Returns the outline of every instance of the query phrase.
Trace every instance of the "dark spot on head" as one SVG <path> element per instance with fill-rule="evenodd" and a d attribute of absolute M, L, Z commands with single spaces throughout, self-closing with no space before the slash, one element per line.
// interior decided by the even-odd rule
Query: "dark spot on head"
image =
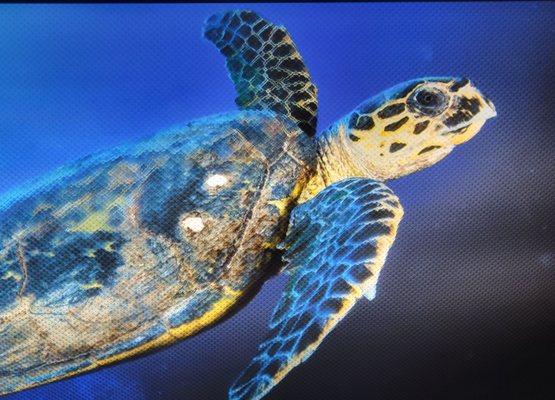
<path fill-rule="evenodd" d="M 353 112 L 349 120 L 349 128 L 353 129 L 362 130 L 369 130 L 373 128 L 375 124 L 372 118 L 368 115 L 361 115 L 356 112 Z"/>
<path fill-rule="evenodd" d="M 471 115 L 470 115 L 466 112 L 462 111 L 458 111 L 449 117 L 445 119 L 445 125 L 448 127 L 452 127 L 460 124 L 471 119 Z"/>
<path fill-rule="evenodd" d="M 349 134 L 349 138 L 353 141 L 355 142 L 361 139 L 357 136 L 353 134 Z"/>
<path fill-rule="evenodd" d="M 441 148 L 441 146 L 434 145 L 432 146 L 428 146 L 422 149 L 418 154 L 419 155 L 420 155 L 433 150 L 436 149 Z"/>
<path fill-rule="evenodd" d="M 401 113 L 405 110 L 405 104 L 403 103 L 396 103 L 398 104 L 393 104 L 386 107 L 380 111 L 378 113 L 379 118 L 384 119 L 397 115 Z"/>
<path fill-rule="evenodd" d="M 454 114 L 449 117 L 445 119 L 445 126 L 452 127 L 471 120 L 481 109 L 481 104 L 479 99 L 475 98 L 468 98 L 464 97 L 460 99 L 457 110 Z"/>
<path fill-rule="evenodd" d="M 395 142 L 390 145 L 390 153 L 393 153 L 398 151 L 406 146 L 406 143 L 396 142 Z"/>
<path fill-rule="evenodd" d="M 470 111 L 473 115 L 477 114 L 480 110 L 481 106 L 480 101 L 478 98 L 472 97 L 474 98 L 468 98 L 464 97 L 460 99 L 459 106 L 461 110 L 466 110 Z"/>
<path fill-rule="evenodd" d="M 456 92 L 461 88 L 465 86 L 470 82 L 469 79 L 465 78 L 462 78 L 462 79 L 455 81 L 452 86 L 451 84 L 450 91 L 452 92 Z"/>
<path fill-rule="evenodd" d="M 425 121 L 417 123 L 414 128 L 413 134 L 417 135 L 423 132 L 428 126 L 430 122 L 429 120 L 427 121 Z"/>
<path fill-rule="evenodd" d="M 400 120 L 395 122 L 388 125 L 383 129 L 386 131 L 395 131 L 397 130 L 405 124 L 409 119 L 406 115 L 405 117 L 404 117 Z"/>
<path fill-rule="evenodd" d="M 360 115 L 357 121 L 356 125 L 356 129 L 363 130 L 368 130 L 372 129 L 375 125 L 373 120 L 371 116 L 365 115 Z"/>

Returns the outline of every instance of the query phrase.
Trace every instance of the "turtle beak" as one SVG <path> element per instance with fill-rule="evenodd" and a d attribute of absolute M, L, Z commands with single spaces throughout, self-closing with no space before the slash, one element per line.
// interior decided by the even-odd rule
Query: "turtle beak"
<path fill-rule="evenodd" d="M 467 84 L 466 86 L 459 89 L 456 94 L 456 100 L 452 110 L 448 115 L 452 118 L 448 118 L 445 122 L 448 129 L 447 136 L 449 136 L 452 143 L 456 145 L 466 142 L 478 133 L 488 119 L 496 117 L 497 113 L 494 105 L 492 101 L 484 95 L 476 87 L 471 84 Z"/>
<path fill-rule="evenodd" d="M 465 95 L 468 99 L 469 98 L 479 99 L 480 110 L 474 117 L 475 120 L 480 119 L 485 121 L 489 119 L 497 116 L 497 111 L 496 111 L 492 101 L 473 85 L 470 85 L 469 90 Z"/>
<path fill-rule="evenodd" d="M 483 112 L 482 110 L 483 116 L 483 118 L 487 120 L 488 119 L 493 118 L 497 116 L 497 113 L 494 105 L 492 101 L 487 98 L 486 96 L 482 96 L 482 99 L 485 106 Z"/>

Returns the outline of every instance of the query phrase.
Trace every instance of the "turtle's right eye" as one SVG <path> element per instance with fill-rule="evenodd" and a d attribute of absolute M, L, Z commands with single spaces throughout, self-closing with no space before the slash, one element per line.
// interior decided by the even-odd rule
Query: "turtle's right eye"
<path fill-rule="evenodd" d="M 425 90 L 421 91 L 417 94 L 416 99 L 418 103 L 425 107 L 434 107 L 438 105 L 440 103 L 441 99 L 436 93 L 429 91 Z"/>
<path fill-rule="evenodd" d="M 448 96 L 440 90 L 436 88 L 421 88 L 414 92 L 410 97 L 408 101 L 410 108 L 414 111 L 429 116 L 435 116 L 441 114 L 446 109 L 448 102 Z"/>

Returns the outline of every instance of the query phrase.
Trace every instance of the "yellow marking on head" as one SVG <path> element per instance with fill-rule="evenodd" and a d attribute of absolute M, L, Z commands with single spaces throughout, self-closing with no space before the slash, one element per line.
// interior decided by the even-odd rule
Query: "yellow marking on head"
<path fill-rule="evenodd" d="M 424 129 L 419 130 L 417 134 L 414 133 L 417 124 L 427 120 L 434 120 L 427 117 L 417 117 L 407 110 L 387 119 L 379 118 L 373 113 L 375 124 L 370 130 L 351 130 L 353 134 L 361 139 L 355 142 L 346 139 L 344 140 L 352 157 L 357 160 L 358 167 L 364 175 L 380 180 L 392 179 L 421 169 L 438 161 L 449 153 L 454 146 L 448 138 L 439 134 L 435 129 L 435 124 L 431 123 Z M 386 126 L 406 118 L 405 122 L 395 130 L 385 131 Z M 439 146 L 436 150 L 420 155 L 421 150 L 430 146 Z"/>

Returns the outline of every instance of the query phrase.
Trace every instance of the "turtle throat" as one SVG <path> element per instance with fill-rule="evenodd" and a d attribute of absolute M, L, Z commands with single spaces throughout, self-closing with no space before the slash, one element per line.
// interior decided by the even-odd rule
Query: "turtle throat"
<path fill-rule="evenodd" d="M 346 141 L 347 128 L 346 121 L 342 119 L 324 131 L 318 134 L 316 138 L 316 145 L 317 149 L 315 170 L 313 175 L 308 182 L 299 198 L 298 203 L 302 203 L 316 196 L 320 191 L 338 181 L 352 177 L 367 177 L 369 173 L 359 166 L 356 159 L 354 159 Z"/>

